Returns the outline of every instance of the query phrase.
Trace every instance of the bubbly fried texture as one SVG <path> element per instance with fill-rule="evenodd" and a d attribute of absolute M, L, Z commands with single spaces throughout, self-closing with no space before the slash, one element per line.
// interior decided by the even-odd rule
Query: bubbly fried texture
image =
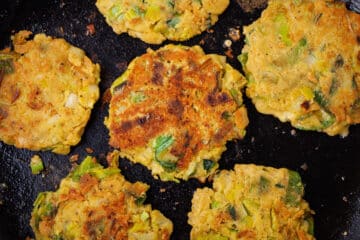
<path fill-rule="evenodd" d="M 14 52 L 7 49 L 0 51 L 0 139 L 6 143 L 21 148 L 26 148 L 32 150 L 51 150 L 56 153 L 67 154 L 70 150 L 70 146 L 76 145 L 80 140 L 86 124 L 90 116 L 91 110 L 99 95 L 100 67 L 89 59 L 82 50 L 71 45 L 62 39 L 54 39 L 43 34 L 36 34 L 33 40 L 26 40 L 31 33 L 27 31 L 21 31 L 13 36 Z"/>
<path fill-rule="evenodd" d="M 121 240 L 128 239 L 151 240 L 162 240 L 169 239 L 173 228 L 172 223 L 157 210 L 153 210 L 149 204 L 143 205 L 149 186 L 141 182 L 131 183 L 126 181 L 116 166 L 112 166 L 105 169 L 100 165 L 92 157 L 87 157 L 76 169 L 63 179 L 58 190 L 54 192 L 43 192 L 39 194 L 35 202 L 30 224 L 34 231 L 37 240 L 70 239 L 77 240 L 100 239 L 110 239 Z"/>
<path fill-rule="evenodd" d="M 191 239 L 224 240 L 228 239 L 261 240 L 265 239 L 288 240 L 307 240 L 314 239 L 313 234 L 313 225 L 312 212 L 307 203 L 302 199 L 303 193 L 303 187 L 299 174 L 283 168 L 279 169 L 268 167 L 252 165 L 235 165 L 234 170 L 223 170 L 215 176 L 213 184 L 213 189 L 208 188 L 198 189 L 194 194 L 192 201 L 192 209 L 188 216 L 188 222 L 192 226 L 191 235 Z"/>
<path fill-rule="evenodd" d="M 360 15 L 347 10 L 344 3 L 321 0 L 317 1 L 306 0 L 292 1 L 271 0 L 267 9 L 262 14 L 261 18 L 251 25 L 244 28 L 247 43 L 240 57 L 249 80 L 247 94 L 252 100 L 259 112 L 276 116 L 283 122 L 290 121 L 294 127 L 305 130 L 313 130 L 326 133 L 331 136 L 339 134 L 344 136 L 348 134 L 349 125 L 359 123 L 360 117 Z"/>
<path fill-rule="evenodd" d="M 127 33 L 131 36 L 138 38 L 148 43 L 155 44 L 161 44 L 165 39 L 180 41 L 186 40 L 200 33 L 209 28 L 216 23 L 220 14 L 226 9 L 229 4 L 229 0 L 149 0 L 145 1 L 139 0 L 97 0 L 96 5 L 101 13 L 105 16 L 106 21 L 113 29 L 118 34 Z"/>
<path fill-rule="evenodd" d="M 217 162 L 225 148 L 226 141 L 243 138 L 248 121 L 246 109 L 243 104 L 241 90 L 246 82 L 242 75 L 225 62 L 225 57 L 213 54 L 205 55 L 199 46 L 191 47 L 168 45 L 156 51 L 150 50 L 145 54 L 133 60 L 130 64 L 127 71 L 114 82 L 111 88 L 112 96 L 108 118 L 105 122 L 110 131 L 110 145 L 120 149 L 121 155 L 135 162 L 141 163 L 152 170 L 153 175 L 158 176 L 163 180 L 187 179 L 191 177 L 197 178 L 203 181 L 208 176 L 214 173 L 218 166 Z"/>

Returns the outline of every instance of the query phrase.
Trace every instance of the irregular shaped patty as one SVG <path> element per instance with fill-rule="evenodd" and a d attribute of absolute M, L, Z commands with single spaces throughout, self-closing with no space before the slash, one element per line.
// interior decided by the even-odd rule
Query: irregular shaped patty
<path fill-rule="evenodd" d="M 26 40 L 31 33 L 27 31 L 21 31 L 13 36 L 13 42 L 14 50 L 7 49 L 0 51 L 0 139 L 6 143 L 21 148 L 26 148 L 32 150 L 51 150 L 56 153 L 67 154 L 70 150 L 70 146 L 76 145 L 80 140 L 86 124 L 90 116 L 91 110 L 99 95 L 98 84 L 100 80 L 99 76 L 100 66 L 92 63 L 82 50 L 71 45 L 62 39 L 54 39 L 43 34 L 36 34 L 33 40 Z"/>
<path fill-rule="evenodd" d="M 88 156 L 80 165 L 65 178 L 61 182 L 59 189 L 54 192 L 44 192 L 40 193 L 35 201 L 30 224 L 34 231 L 36 239 L 40 240 L 55 239 L 72 239 L 76 240 L 101 239 L 114 239 L 118 240 L 129 239 L 149 240 L 166 239 L 170 239 L 173 227 L 172 222 L 165 217 L 157 210 L 153 210 L 149 204 L 143 204 L 149 186 L 141 182 L 131 183 L 126 181 L 116 166 L 111 166 L 105 169 L 92 158 Z"/>
<path fill-rule="evenodd" d="M 228 140 L 243 138 L 248 121 L 246 109 L 243 104 L 241 91 L 246 81 L 242 75 L 225 62 L 225 57 L 213 54 L 206 55 L 199 46 L 191 47 L 168 45 L 156 51 L 150 50 L 145 54 L 133 60 L 125 73 L 114 82 L 111 88 L 112 96 L 109 115 L 106 124 L 110 132 L 110 145 L 120 149 L 121 156 L 126 157 L 132 161 L 143 164 L 150 169 L 155 176 L 159 175 L 164 180 L 187 179 L 191 177 L 197 178 L 203 181 L 217 169 L 221 153 L 226 149 L 225 145 Z"/>
<path fill-rule="evenodd" d="M 252 165 L 235 165 L 234 170 L 223 170 L 214 177 L 213 188 L 205 188 L 196 190 L 192 200 L 192 210 L 188 215 L 188 222 L 192 226 L 191 235 L 191 239 L 215 239 L 219 240 L 234 239 L 254 239 L 261 240 L 266 239 L 289 240 L 299 240 L 314 239 L 313 234 L 313 225 L 312 212 L 307 203 L 302 199 L 303 193 L 303 187 L 300 176 L 297 172 L 291 171 L 283 168 L 279 169 L 268 167 Z"/>
<path fill-rule="evenodd" d="M 156 44 L 161 44 L 165 39 L 180 41 L 186 40 L 200 33 L 209 28 L 217 22 L 218 16 L 226 9 L 229 4 L 229 0 L 149 0 L 145 1 L 139 0 L 119 0 L 115 1 L 109 0 L 97 0 L 96 5 L 101 13 L 105 16 L 106 21 L 113 29 L 118 34 L 127 33 L 131 36 L 139 38 L 147 43 Z"/>
<path fill-rule="evenodd" d="M 246 37 L 246 45 L 240 58 L 243 64 L 249 80 L 247 94 L 252 100 L 259 112 L 276 116 L 283 122 L 290 121 L 293 126 L 300 129 L 324 132 L 330 135 L 347 135 L 349 126 L 360 122 L 360 15 L 347 10 L 344 3 L 323 0 L 317 1 L 306 0 L 298 1 L 288 1 L 272 0 L 260 19 L 244 29 Z"/>

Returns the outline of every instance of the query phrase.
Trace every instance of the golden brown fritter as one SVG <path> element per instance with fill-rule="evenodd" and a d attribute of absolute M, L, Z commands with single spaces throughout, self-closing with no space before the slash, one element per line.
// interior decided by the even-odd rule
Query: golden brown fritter
<path fill-rule="evenodd" d="M 139 182 L 133 183 L 127 182 L 121 174 L 119 170 L 115 165 L 105 169 L 100 165 L 92 157 L 87 157 L 81 164 L 62 181 L 58 190 L 54 192 L 43 192 L 39 194 L 34 204 L 34 208 L 32 212 L 31 225 L 34 231 L 37 240 L 69 239 L 78 240 L 100 239 L 109 240 L 107 239 L 121 240 L 128 239 L 132 240 L 136 239 L 141 240 L 164 240 L 169 239 L 173 228 L 172 223 L 157 210 L 153 210 L 149 204 L 143 205 L 149 185 Z"/>
<path fill-rule="evenodd" d="M 14 52 L 7 49 L 0 51 L 0 139 L 8 144 L 14 145 L 19 148 L 26 148 L 32 150 L 51 150 L 56 153 L 67 154 L 70 150 L 70 146 L 76 145 L 80 140 L 86 124 L 90 116 L 91 110 L 99 95 L 99 85 L 100 66 L 92 63 L 82 50 L 71 45 L 62 39 L 54 39 L 43 34 L 36 34 L 33 40 L 26 40 L 31 33 L 27 31 L 21 31 L 13 36 Z"/>
<path fill-rule="evenodd" d="M 303 187 L 300 176 L 297 172 L 291 171 L 283 168 L 279 169 L 268 167 L 252 165 L 235 165 L 234 170 L 223 170 L 214 177 L 213 189 L 208 188 L 198 189 L 194 194 L 192 201 L 192 210 L 188 215 L 189 217 L 188 222 L 192 226 L 191 235 L 191 239 L 202 240 L 222 240 L 235 239 L 262 240 L 266 239 L 287 240 L 313 240 L 313 225 L 312 212 L 309 207 L 307 202 L 302 199 L 303 193 Z"/>
<path fill-rule="evenodd" d="M 120 149 L 121 155 L 130 159 L 131 161 L 141 163 L 152 170 L 153 175 L 159 175 L 162 180 L 187 179 L 191 177 L 203 180 L 217 169 L 217 164 L 222 152 L 226 149 L 225 145 L 228 140 L 243 138 L 248 121 L 246 110 L 243 104 L 241 90 L 245 84 L 245 78 L 225 62 L 225 57 L 213 54 L 205 55 L 199 46 L 191 47 L 168 45 L 156 51 L 151 50 L 131 62 L 127 71 L 114 82 L 111 89 L 112 94 L 109 117 L 105 122 L 110 131 L 110 145 Z"/>
<path fill-rule="evenodd" d="M 240 58 L 243 63 L 249 81 L 247 90 L 247 94 L 252 100 L 259 112 L 276 116 L 283 122 L 290 121 L 293 126 L 300 129 L 324 132 L 330 135 L 347 135 L 349 126 L 360 122 L 360 15 L 347 10 L 343 3 L 323 0 L 315 1 L 308 0 L 296 1 L 289 1 L 271 0 L 267 9 L 262 14 L 261 18 L 251 25 L 244 28 L 247 43 Z"/>
<path fill-rule="evenodd" d="M 149 0 L 145 1 L 139 0 L 119 0 L 115 1 L 109 0 L 97 0 L 96 5 L 101 13 L 105 16 L 106 21 L 113 29 L 118 34 L 127 33 L 131 36 L 139 38 L 147 43 L 156 44 L 161 44 L 165 39 L 180 41 L 186 40 L 200 33 L 209 28 L 216 23 L 220 14 L 226 9 L 229 4 L 229 0 Z"/>

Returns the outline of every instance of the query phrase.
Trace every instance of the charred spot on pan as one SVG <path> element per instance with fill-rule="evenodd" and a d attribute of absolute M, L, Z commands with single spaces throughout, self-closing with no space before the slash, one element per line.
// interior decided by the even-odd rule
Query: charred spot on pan
<path fill-rule="evenodd" d="M 163 83 L 163 74 L 165 69 L 163 64 L 160 62 L 154 62 L 153 69 L 153 75 L 151 79 L 152 82 L 156 85 L 162 85 Z"/>
<path fill-rule="evenodd" d="M 360 44 L 360 36 L 357 36 L 356 39 L 358 44 Z"/>

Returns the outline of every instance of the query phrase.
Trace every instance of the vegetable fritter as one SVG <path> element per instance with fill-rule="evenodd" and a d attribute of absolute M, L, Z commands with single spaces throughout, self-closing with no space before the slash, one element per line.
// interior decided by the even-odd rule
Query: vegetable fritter
<path fill-rule="evenodd" d="M 122 240 L 127 239 L 152 240 L 164 240 L 169 239 L 173 228 L 172 222 L 165 217 L 157 210 L 153 210 L 149 204 L 144 203 L 149 186 L 141 182 L 131 183 L 126 181 L 115 164 L 108 168 L 104 168 L 91 157 L 86 157 L 82 163 L 62 181 L 58 190 L 54 192 L 43 192 L 39 194 L 35 202 L 30 225 L 34 231 L 37 240 L 71 239 L 73 240 L 106 239 Z"/>
<path fill-rule="evenodd" d="M 121 156 L 144 165 L 152 171 L 153 175 L 158 176 L 163 180 L 187 179 L 191 177 L 204 181 L 206 177 L 214 173 L 218 166 L 217 162 L 225 149 L 225 145 L 228 140 L 243 138 L 248 121 L 246 109 L 243 104 L 241 90 L 246 82 L 245 78 L 237 71 L 225 62 L 225 57 L 213 54 L 206 55 L 199 46 L 191 47 L 168 45 L 156 51 L 151 50 L 131 62 L 126 72 L 113 83 L 111 88 L 112 98 L 110 104 L 109 116 L 105 121 L 110 133 L 110 145 L 120 149 Z"/>
<path fill-rule="evenodd" d="M 194 194 L 192 201 L 192 210 L 188 215 L 188 222 L 192 226 L 191 235 L 191 239 L 204 240 L 250 239 L 255 240 L 273 239 L 280 240 L 309 240 L 314 239 L 313 234 L 313 223 L 312 212 L 309 207 L 307 202 L 302 199 L 303 193 L 303 187 L 299 173 L 282 168 L 278 169 L 268 167 L 252 165 L 235 165 L 234 170 L 223 170 L 215 176 L 213 184 L 213 189 L 208 188 L 198 189 Z"/>
<path fill-rule="evenodd" d="M 249 81 L 247 90 L 247 94 L 252 100 L 259 112 L 276 116 L 283 122 L 290 121 L 293 126 L 300 129 L 324 132 L 330 135 L 347 135 L 349 126 L 360 122 L 360 15 L 347 10 L 344 3 L 323 0 L 315 1 L 310 0 L 290 1 L 272 0 L 258 21 L 243 29 L 246 36 L 246 44 L 239 58 L 243 65 Z"/>
<path fill-rule="evenodd" d="M 118 35 L 126 32 L 131 36 L 139 38 L 147 43 L 156 44 L 161 44 L 165 39 L 180 41 L 186 40 L 200 33 L 209 28 L 216 23 L 220 14 L 226 9 L 229 4 L 229 0 L 149 0 L 145 1 L 139 0 L 97 0 L 96 5 L 101 13 L 105 16 L 107 22 Z"/>
<path fill-rule="evenodd" d="M 13 36 L 14 51 L 7 49 L 0 51 L 0 139 L 7 144 L 14 145 L 19 148 L 26 148 L 32 150 L 51 150 L 56 153 L 67 154 L 70 150 L 70 146 L 76 145 L 80 140 L 86 124 L 90 116 L 91 110 L 99 95 L 100 68 L 98 64 L 93 64 L 89 58 L 85 56 L 84 51 L 71 45 L 62 39 L 54 39 L 43 34 L 36 34 L 33 40 L 26 40 L 32 33 L 27 31 L 21 31 Z"/>

